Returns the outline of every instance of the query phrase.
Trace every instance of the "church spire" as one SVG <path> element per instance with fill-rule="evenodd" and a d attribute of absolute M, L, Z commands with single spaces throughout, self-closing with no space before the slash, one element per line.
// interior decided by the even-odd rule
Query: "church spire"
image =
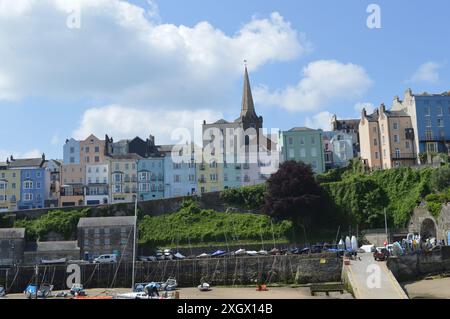
<path fill-rule="evenodd" d="M 251 90 L 247 66 L 245 66 L 245 72 L 243 90 L 242 102 L 241 113 L 241 117 L 247 117 L 249 116 L 253 117 L 257 117 L 254 106 L 254 104 Z"/>

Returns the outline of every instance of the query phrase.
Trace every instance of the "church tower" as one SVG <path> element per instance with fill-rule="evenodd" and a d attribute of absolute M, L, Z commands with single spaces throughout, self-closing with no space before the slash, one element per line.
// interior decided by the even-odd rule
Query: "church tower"
<path fill-rule="evenodd" d="M 245 67 L 245 71 L 244 80 L 241 110 L 240 117 L 234 122 L 242 124 L 244 130 L 252 127 L 257 130 L 261 129 L 263 124 L 263 120 L 262 116 L 258 116 L 256 113 L 253 100 L 250 83 L 247 67 Z"/>

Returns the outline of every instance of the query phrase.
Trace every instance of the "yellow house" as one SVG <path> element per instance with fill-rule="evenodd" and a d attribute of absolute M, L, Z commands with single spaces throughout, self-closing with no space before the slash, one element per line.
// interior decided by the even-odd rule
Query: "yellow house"
<path fill-rule="evenodd" d="M 8 170 L 6 163 L 0 163 L 0 212 L 5 211 L 13 211 L 17 210 L 17 203 L 20 199 L 21 179 L 20 174 L 20 170 Z"/>

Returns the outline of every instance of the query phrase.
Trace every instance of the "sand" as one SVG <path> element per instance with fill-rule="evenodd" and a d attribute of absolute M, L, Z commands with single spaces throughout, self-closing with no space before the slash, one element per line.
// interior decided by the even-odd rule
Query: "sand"
<path fill-rule="evenodd" d="M 421 280 L 416 282 L 404 283 L 403 286 L 408 295 L 410 299 L 450 299 L 450 278 L 437 278 L 430 280 Z"/>
<path fill-rule="evenodd" d="M 258 291 L 254 288 L 233 288 L 213 287 L 211 291 L 207 292 L 202 292 L 195 288 L 182 288 L 178 289 L 181 300 L 200 299 L 353 299 L 352 295 L 348 293 L 340 294 L 339 292 L 335 293 L 330 293 L 330 297 L 324 294 L 319 294 L 316 296 L 311 296 L 309 287 L 292 288 L 288 287 L 268 287 L 269 291 L 261 292 Z M 129 292 L 129 289 L 89 289 L 86 293 L 90 296 L 98 296 L 113 295 L 119 293 Z M 4 299 L 25 299 L 24 294 L 10 294 Z M 57 298 L 48 298 L 51 299 L 59 299 Z M 54 292 L 55 294 L 59 292 Z"/>

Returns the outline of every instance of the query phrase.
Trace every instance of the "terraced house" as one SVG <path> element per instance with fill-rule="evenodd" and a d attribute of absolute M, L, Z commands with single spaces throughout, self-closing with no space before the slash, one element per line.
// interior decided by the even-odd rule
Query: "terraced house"
<path fill-rule="evenodd" d="M 23 159 L 15 159 L 12 157 L 7 161 L 8 169 L 20 175 L 20 198 L 18 202 L 18 209 L 22 210 L 47 207 L 45 204 L 48 199 L 50 194 L 50 171 L 45 166 L 45 155 L 43 154 L 41 158 Z"/>
<path fill-rule="evenodd" d="M 310 165 L 315 173 L 323 173 L 325 170 L 325 161 L 322 131 L 320 130 L 316 130 L 305 127 L 297 127 L 287 131 L 280 131 L 279 136 L 279 147 L 281 162 L 292 160 Z"/>
<path fill-rule="evenodd" d="M 134 201 L 134 196 L 138 196 L 138 184 L 137 169 L 138 161 L 142 159 L 142 157 L 136 154 L 129 154 L 125 155 L 115 155 L 108 158 L 109 163 L 111 196 L 111 203 L 121 203 Z"/>
<path fill-rule="evenodd" d="M 373 114 L 368 115 L 365 109 L 363 109 L 359 126 L 361 153 L 361 157 L 365 164 L 370 169 L 388 169 L 403 166 L 412 166 L 416 164 L 417 158 L 417 152 L 414 141 L 414 131 L 410 116 L 403 110 L 386 110 L 385 106 L 383 103 Z"/>
<path fill-rule="evenodd" d="M 8 166 L 7 163 L 0 163 L 0 212 L 10 211 L 14 211 L 18 209 L 18 203 L 20 199 L 21 179 L 20 171 L 14 170 L 8 170 Z"/>
<path fill-rule="evenodd" d="M 162 154 L 156 154 L 149 158 L 143 158 L 138 160 L 137 168 L 138 172 L 138 186 L 139 200 L 143 201 L 164 198 L 164 165 L 165 159 Z"/>

